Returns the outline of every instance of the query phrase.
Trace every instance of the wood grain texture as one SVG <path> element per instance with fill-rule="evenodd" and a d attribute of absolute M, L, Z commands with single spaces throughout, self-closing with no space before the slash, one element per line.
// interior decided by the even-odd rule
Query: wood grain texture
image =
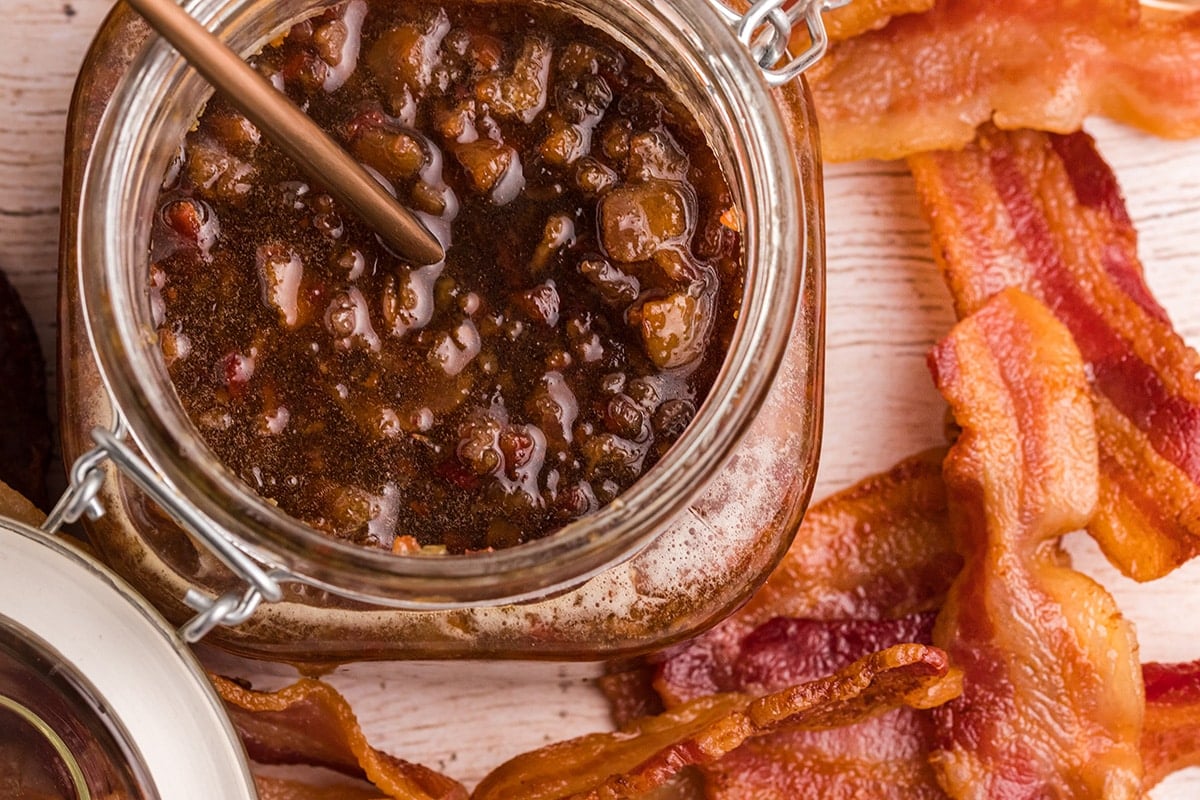
<path fill-rule="evenodd" d="M 861 162 L 832 167 L 827 172 L 828 266 L 828 349 L 825 441 L 816 495 L 821 496 L 943 439 L 944 409 L 925 368 L 925 352 L 953 323 L 949 300 L 932 260 L 927 228 L 919 213 L 910 177 L 900 163 Z M 549 741 L 608 727 L 607 709 L 589 682 L 599 669 L 594 665 L 452 662 L 354 665 L 338 669 L 330 679 L 350 697 L 372 740 L 405 758 L 421 761 L 472 784 L 503 759 Z M 63 130 L 73 77 L 90 38 L 109 7 L 109 0 L 0 0 L 4 29 L 0 58 L 0 261 L 29 306 L 53 371 L 58 198 Z M 1139 232 L 1149 283 L 1191 345 L 1200 347 L 1200 142 L 1163 142 L 1105 122 L 1089 126 L 1119 177 Z M 1143 660 L 1182 660 L 1200 657 L 1200 563 L 1194 563 L 1159 582 L 1138 586 L 1117 576 L 1086 537 L 1075 535 L 1068 543 L 1080 566 L 1106 584 L 1138 627 Z M 1172 777 L 1152 794 L 1156 800 L 1180 800 L 1200 796 L 1200 769 Z M 265 686 L 287 679 L 287 669 L 232 662 L 227 656 L 211 656 L 220 666 L 254 676 Z"/>
<path fill-rule="evenodd" d="M 54 342 L 57 333 L 56 296 L 60 186 L 63 156 L 63 137 L 73 82 L 87 46 L 112 4 L 110 0 L 0 0 L 3 32 L 0 36 L 0 264 L 21 296 L 35 324 L 46 363 L 50 410 L 58 406 Z M 60 492 L 65 483 L 58 469 L 53 469 L 48 483 L 52 492 Z"/>

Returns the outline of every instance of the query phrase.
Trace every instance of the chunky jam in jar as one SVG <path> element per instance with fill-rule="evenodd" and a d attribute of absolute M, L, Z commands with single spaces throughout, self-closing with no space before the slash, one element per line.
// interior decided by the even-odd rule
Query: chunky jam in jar
<path fill-rule="evenodd" d="M 416 211 L 447 248 L 445 263 L 417 268 L 393 254 L 224 102 L 212 101 L 188 136 L 164 184 L 151 244 L 151 301 L 168 370 L 186 412 L 218 457 L 260 494 L 293 516 L 336 537 L 397 552 L 499 549 L 541 537 L 613 500 L 661 458 L 686 427 L 712 384 L 728 345 L 742 289 L 741 245 L 730 191 L 702 132 L 658 76 L 621 45 L 560 11 L 529 4 L 353 1 L 337 10 L 298 24 L 252 62 Z"/>

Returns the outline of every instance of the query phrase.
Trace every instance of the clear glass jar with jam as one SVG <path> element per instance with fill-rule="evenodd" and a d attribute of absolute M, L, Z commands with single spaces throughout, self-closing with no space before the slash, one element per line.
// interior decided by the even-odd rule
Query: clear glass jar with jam
<path fill-rule="evenodd" d="M 569 162 L 577 194 L 564 194 L 567 206 L 595 204 L 594 215 L 559 222 L 580 245 L 567 268 L 530 289 L 496 297 L 445 279 L 430 281 L 429 304 L 450 304 L 482 342 L 468 357 L 540 323 L 535 372 L 507 372 L 508 411 L 437 414 L 471 342 L 411 335 L 405 342 L 439 356 L 439 382 L 384 408 L 423 367 L 372 329 L 391 324 L 386 297 L 421 298 L 395 290 L 395 276 L 416 273 L 380 268 L 381 309 L 357 310 L 359 283 L 303 290 L 297 262 L 323 244 L 291 246 L 267 213 L 222 225 L 249 230 L 242 261 L 267 276 L 261 298 L 284 328 L 311 324 L 349 349 L 364 343 L 400 366 L 349 388 L 329 371 L 341 354 L 311 361 L 305 378 L 279 371 L 270 395 L 293 390 L 292 421 L 309 394 L 334 408 L 350 432 L 329 437 L 378 454 L 364 430 L 424 444 L 434 454 L 407 463 L 411 481 L 355 494 L 322 472 L 331 459 L 309 450 L 295 496 L 251 484 L 260 464 L 257 440 L 216 435 L 234 423 L 207 416 L 194 399 L 226 403 L 249 382 L 258 350 L 244 349 L 185 380 L 169 365 L 180 350 L 220 332 L 235 304 L 220 293 L 235 280 L 215 277 L 213 320 L 182 301 L 162 295 L 163 282 L 189 270 L 202 282 L 213 262 L 198 256 L 210 212 L 222 221 L 252 188 L 235 149 L 258 141 L 176 54 L 121 5 L 113 11 L 87 57 L 72 106 L 65 170 L 61 272 L 60 391 L 64 458 L 75 463 L 72 517 L 92 501 L 86 529 L 101 556 L 170 619 L 238 654 L 297 662 L 443 657 L 605 658 L 653 649 L 696 633 L 736 608 L 768 574 L 791 542 L 811 492 L 820 437 L 823 264 L 822 198 L 815 121 L 804 82 L 757 66 L 777 58 L 786 15 L 768 9 L 735 32 L 731 16 L 703 0 L 554 3 L 551 11 L 596 30 L 586 41 L 613 42 L 663 98 L 654 115 L 697 133 L 690 164 L 705 160 L 724 177 L 720 189 L 694 188 L 703 175 L 678 166 L 678 145 L 642 125 L 638 97 L 612 104 L 633 134 L 621 138 L 612 114 L 596 128 L 594 146 L 641 176 L 625 184 L 608 162 L 574 153 L 589 114 L 600 116 L 612 87 L 593 80 L 595 60 L 550 100 L 522 107 L 522 89 L 551 68 L 533 45 L 504 56 L 504 38 L 465 28 L 434 3 L 415 4 L 424 26 L 388 28 L 355 51 L 363 14 L 385 0 L 355 0 L 352 13 L 310 1 L 200 0 L 188 10 L 243 54 L 273 48 L 259 71 L 321 90 L 346 80 L 344 64 L 378 60 L 379 40 L 390 36 L 399 54 L 440 47 L 439 72 L 419 63 L 371 79 L 387 95 L 381 107 L 333 121 L 351 152 L 397 186 L 435 231 L 449 204 L 463 209 L 454 226 L 510 202 L 514 158 L 526 165 L 517 192 L 546 192 L 534 163 Z M 667 324 L 705 301 L 688 261 L 706 238 L 740 267 L 710 316 L 708 379 L 668 403 L 654 393 L 655 380 L 678 373 L 690 330 Z M 527 123 L 554 106 L 544 139 L 511 143 L 449 101 L 430 111 L 410 81 L 454 86 L 458 55 L 475 61 L 515 58 L 506 80 L 481 80 L 469 89 Z M 317 188 L 275 177 L 269 182 L 331 243 L 319 260 L 349 271 L 390 258 L 365 237 L 350 247 L 354 223 L 337 215 Z M 459 171 L 458 195 L 406 161 L 414 147 L 441 136 Z M 580 400 L 574 451 L 570 426 L 537 425 L 540 398 L 561 379 Z M 518 235 L 506 248 L 554 261 L 554 226 L 505 221 Z M 473 526 L 435 513 L 424 530 L 412 518 L 379 531 L 370 525 L 389 502 L 428 515 L 442 507 L 469 507 Z M 523 517 L 504 503 L 535 454 L 534 514 Z M 570 280 L 622 309 L 609 316 L 575 309 Z M 630 440 L 643 444 L 636 476 L 603 468 Z M 623 373 L 588 353 L 644 348 Z M 669 210 L 630 234 L 626 222 L 651 206 Z M 676 283 L 654 284 L 635 262 L 653 261 Z M 202 139 L 221 127 L 237 129 L 215 155 Z M 267 429 L 289 424 L 274 404 L 260 415 Z M 676 241 L 667 257 L 646 246 L 646 237 Z M 496 235 L 458 235 L 478 249 Z M 326 429 L 323 421 L 304 428 L 312 442 Z M 560 52 L 553 74 L 571 72 Z M 816 5 L 806 20 L 819 33 Z"/>

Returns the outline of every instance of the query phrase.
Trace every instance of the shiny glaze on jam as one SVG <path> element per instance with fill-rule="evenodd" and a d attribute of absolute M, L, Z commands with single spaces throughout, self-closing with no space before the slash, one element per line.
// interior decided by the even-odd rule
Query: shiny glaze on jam
<path fill-rule="evenodd" d="M 151 244 L 150 292 L 164 358 L 185 410 L 217 457 L 264 497 L 300 520 L 342 539 L 399 552 L 500 549 L 538 538 L 607 504 L 657 462 L 688 425 L 715 378 L 731 335 L 742 281 L 740 238 L 729 189 L 695 122 L 654 72 L 605 35 L 558 11 L 531 5 L 354 2 L 298 25 L 252 60 L 258 70 L 285 91 L 420 215 L 448 249 L 445 264 L 416 268 L 387 250 L 374 235 L 265 141 L 245 118 L 217 99 L 210 102 L 166 178 Z"/>

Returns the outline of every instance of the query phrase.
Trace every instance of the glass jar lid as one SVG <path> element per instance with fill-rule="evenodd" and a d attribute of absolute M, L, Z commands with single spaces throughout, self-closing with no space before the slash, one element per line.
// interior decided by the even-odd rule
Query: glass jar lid
<path fill-rule="evenodd" d="M 88 556 L 23 523 L 0 516 L 0 790 L 10 785 L 53 797 L 224 800 L 257 797 L 241 743 L 197 660 L 166 621 L 124 582 Z"/>

